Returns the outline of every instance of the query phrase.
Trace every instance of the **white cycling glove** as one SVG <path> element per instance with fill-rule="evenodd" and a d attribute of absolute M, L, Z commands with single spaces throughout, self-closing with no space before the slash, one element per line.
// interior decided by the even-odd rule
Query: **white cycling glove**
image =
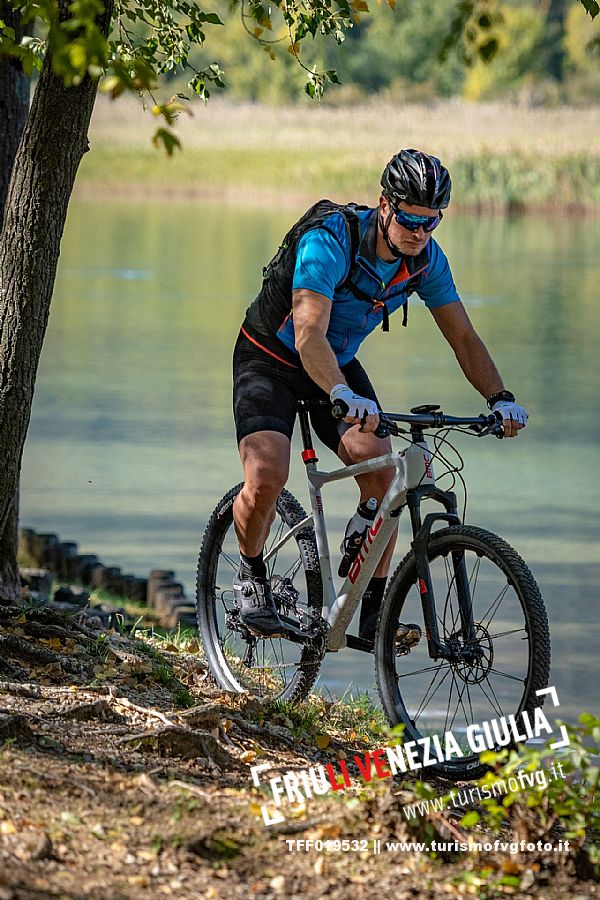
<path fill-rule="evenodd" d="M 499 412 L 502 416 L 503 420 L 512 420 L 524 426 L 527 424 L 528 418 L 528 414 L 526 410 L 515 402 L 500 400 L 493 404 L 491 408 L 492 413 Z"/>
<path fill-rule="evenodd" d="M 347 416 L 354 417 L 361 419 L 369 415 L 378 415 L 379 411 L 377 403 L 373 400 L 354 394 L 352 390 L 345 384 L 336 384 L 330 392 L 330 400 L 334 404 L 339 401 L 345 403 L 348 408 Z"/>

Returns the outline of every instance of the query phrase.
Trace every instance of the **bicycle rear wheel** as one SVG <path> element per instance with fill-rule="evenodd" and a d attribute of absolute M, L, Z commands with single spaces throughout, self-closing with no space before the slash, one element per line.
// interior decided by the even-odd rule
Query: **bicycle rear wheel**
<path fill-rule="evenodd" d="M 430 537 L 428 553 L 440 638 L 456 650 L 456 659 L 430 659 L 426 638 L 404 655 L 396 656 L 394 638 L 397 622 L 422 622 L 422 610 L 414 552 L 409 552 L 392 577 L 380 615 L 375 645 L 376 678 L 384 712 L 391 725 L 404 723 L 404 743 L 438 735 L 444 748 L 444 733 L 452 732 L 465 756 L 428 765 L 423 774 L 430 772 L 452 780 L 475 779 L 487 772 L 468 742 L 467 726 L 532 710 L 543 703 L 535 692 L 548 686 L 550 663 L 550 641 L 547 617 L 539 588 L 521 557 L 503 539 L 480 528 L 460 525 L 441 530 Z M 464 559 L 472 602 L 477 656 L 470 663 L 459 657 L 465 641 L 461 628 L 453 560 Z M 424 762 L 424 746 L 417 744 L 416 751 Z"/>
<path fill-rule="evenodd" d="M 206 528 L 199 556 L 197 576 L 197 610 L 198 626 L 211 672 L 218 685 L 224 689 L 241 692 L 246 691 L 257 697 L 295 702 L 306 697 L 317 677 L 323 654 L 323 646 L 300 644 L 280 638 L 260 638 L 252 635 L 240 620 L 232 589 L 232 580 L 239 564 L 239 550 L 233 522 L 233 501 L 243 486 L 239 483 L 221 499 L 211 516 Z M 275 602 L 279 611 L 293 618 L 306 627 L 320 618 L 322 607 L 322 582 L 313 525 L 308 524 L 266 562 Z M 278 497 L 275 520 L 265 547 L 265 557 L 286 531 L 306 518 L 306 514 L 298 502 L 286 489 Z"/>

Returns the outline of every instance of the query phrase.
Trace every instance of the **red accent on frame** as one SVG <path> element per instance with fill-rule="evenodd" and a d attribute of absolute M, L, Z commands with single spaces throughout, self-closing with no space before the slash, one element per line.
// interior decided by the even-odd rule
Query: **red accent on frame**
<path fill-rule="evenodd" d="M 419 579 L 419 591 L 421 595 L 426 595 L 427 591 L 426 585 L 423 579 Z"/>
<path fill-rule="evenodd" d="M 317 458 L 316 451 L 313 449 L 307 449 L 302 451 L 301 455 L 304 462 L 315 461 Z"/>

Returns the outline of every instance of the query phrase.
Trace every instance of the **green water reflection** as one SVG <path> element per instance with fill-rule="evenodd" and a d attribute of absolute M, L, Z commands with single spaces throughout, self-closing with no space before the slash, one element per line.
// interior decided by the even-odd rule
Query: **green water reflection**
<path fill-rule="evenodd" d="M 64 239 L 53 307 L 38 378 L 37 391 L 23 467 L 22 524 L 55 532 L 129 571 L 143 573 L 156 566 L 174 568 L 192 593 L 197 549 L 206 519 L 217 498 L 241 477 L 233 435 L 230 393 L 231 350 L 244 310 L 259 285 L 260 270 L 297 211 L 151 202 L 73 202 Z M 531 412 L 531 425 L 517 441 L 459 439 L 469 486 L 468 519 L 503 534 L 527 559 L 539 581 L 549 610 L 553 636 L 553 681 L 569 715 L 596 706 L 599 629 L 596 610 L 600 577 L 597 464 L 600 324 L 596 312 L 600 279 L 600 222 L 553 218 L 481 218 L 448 214 L 439 234 L 467 308 L 510 386 Z M 401 410 L 423 402 L 439 402 L 448 413 L 477 414 L 483 403 L 461 375 L 452 354 L 418 299 L 413 299 L 407 330 L 393 316 L 390 334 L 375 333 L 359 355 L 374 379 L 385 408 Z M 327 659 L 321 683 L 338 692 L 351 683 L 365 689 L 373 684 L 371 659 L 347 651 Z M 334 548 L 355 501 L 339 484 L 326 497 L 331 544 Z M 307 503 L 300 464 L 291 476 L 290 489 Z M 400 547 L 406 549 L 406 522 L 402 523 Z M 333 456 L 323 450 L 322 464 L 333 465 Z"/>

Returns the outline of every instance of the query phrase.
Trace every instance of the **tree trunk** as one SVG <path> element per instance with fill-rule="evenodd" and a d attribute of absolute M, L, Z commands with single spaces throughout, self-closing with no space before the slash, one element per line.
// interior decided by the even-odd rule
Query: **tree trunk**
<path fill-rule="evenodd" d="M 47 55 L 35 92 L 31 108 L 17 153 L 7 196 L 0 245 L 0 453 L 3 469 L 0 481 L 0 536 L 9 528 L 15 529 L 9 522 L 18 485 L 23 448 L 29 423 L 36 375 L 49 313 L 66 214 L 77 170 L 87 146 L 87 133 L 97 91 L 97 82 L 86 76 L 79 86 L 66 88 L 61 77 L 52 72 L 51 61 Z M 103 17 L 104 32 L 107 33 L 112 13 L 112 0 L 107 0 Z M 61 18 L 67 18 L 70 0 L 58 0 Z"/>
<path fill-rule="evenodd" d="M 0 230 L 2 225 L 4 209 L 9 183 L 18 146 L 27 118 L 29 107 L 30 83 L 29 77 L 24 73 L 19 60 L 0 56 L 0 119 L 4 124 L 0 139 Z M 18 595 L 20 586 L 17 563 L 18 529 L 18 490 L 13 499 L 6 526 L 0 534 L 0 598 L 13 599 Z M 8 0 L 0 0 L 0 19 L 15 31 L 15 42 L 18 43 L 31 27 L 22 28 L 19 13 L 12 8 Z"/>
<path fill-rule="evenodd" d="M 27 118 L 29 106 L 30 80 L 23 70 L 19 60 L 7 57 L 0 57 L 0 121 L 4 124 L 0 138 L 0 228 L 2 223 L 3 212 L 10 178 L 17 149 Z M 0 0 L 0 19 L 15 31 L 15 42 L 18 43 L 26 32 L 20 22 L 19 12 L 13 10 L 8 0 Z"/>

